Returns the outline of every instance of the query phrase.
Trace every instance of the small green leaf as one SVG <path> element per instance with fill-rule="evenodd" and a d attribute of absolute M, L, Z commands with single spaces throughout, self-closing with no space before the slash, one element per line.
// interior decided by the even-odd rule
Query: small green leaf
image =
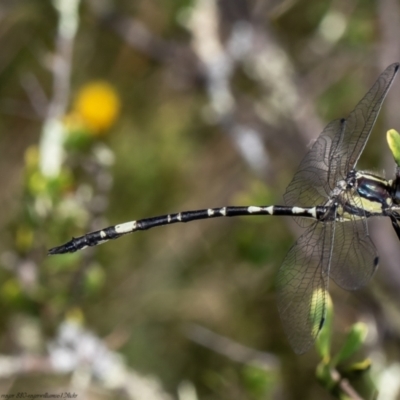
<path fill-rule="evenodd" d="M 335 386 L 335 382 L 332 378 L 331 368 L 329 363 L 324 363 L 326 362 L 322 361 L 318 364 L 316 371 L 316 375 L 317 379 L 323 387 L 328 388 L 329 390 Z"/>
<path fill-rule="evenodd" d="M 363 375 L 364 374 L 369 370 L 370 370 L 372 362 L 369 358 L 367 358 L 363 360 L 358 362 L 353 363 L 343 371 L 347 379 L 356 379 Z"/>
<path fill-rule="evenodd" d="M 344 344 L 338 354 L 333 358 L 332 362 L 332 366 L 334 366 L 345 360 L 355 353 L 360 347 L 365 340 L 367 335 L 368 329 L 365 323 L 360 322 L 353 324 L 347 336 Z"/>
<path fill-rule="evenodd" d="M 327 292 L 326 312 L 324 324 L 317 338 L 316 343 L 316 347 L 319 354 L 323 360 L 323 362 L 328 363 L 330 359 L 330 351 L 332 332 L 333 308 L 333 304 L 331 298 Z"/>
<path fill-rule="evenodd" d="M 387 139 L 388 145 L 391 151 L 395 161 L 398 167 L 399 166 L 400 168 L 400 135 L 396 130 L 392 129 L 388 131 L 387 132 Z"/>

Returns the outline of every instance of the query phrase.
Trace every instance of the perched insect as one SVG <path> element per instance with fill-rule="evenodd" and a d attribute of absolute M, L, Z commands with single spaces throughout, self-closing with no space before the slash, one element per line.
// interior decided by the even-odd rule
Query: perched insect
<path fill-rule="evenodd" d="M 301 163 L 284 195 L 285 205 L 249 206 L 226 207 L 187 211 L 122 223 L 75 238 L 63 245 L 49 249 L 49 255 L 73 252 L 114 239 L 126 234 L 163 225 L 211 218 L 255 215 L 293 216 L 306 231 L 288 252 L 278 273 L 276 281 L 278 306 L 284 329 L 295 352 L 299 354 L 306 352 L 313 343 L 324 323 L 326 311 L 326 299 L 330 277 L 341 287 L 347 290 L 358 289 L 365 285 L 372 276 L 378 264 L 378 254 L 368 232 L 367 219 L 374 216 L 385 216 L 390 218 L 400 240 L 400 176 L 390 181 L 376 175 L 355 170 L 356 164 L 366 144 L 383 102 L 399 68 L 399 62 L 389 66 L 379 77 L 373 86 L 346 119 L 335 120 L 327 125 Z"/>

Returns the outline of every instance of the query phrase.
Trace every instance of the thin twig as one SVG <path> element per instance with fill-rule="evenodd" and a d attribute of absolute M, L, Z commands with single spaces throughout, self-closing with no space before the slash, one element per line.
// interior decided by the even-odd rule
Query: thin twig
<path fill-rule="evenodd" d="M 355 390 L 350 384 L 348 380 L 347 379 L 343 379 L 340 374 L 336 369 L 332 369 L 331 372 L 331 376 L 334 382 L 336 382 L 339 387 L 342 391 L 344 393 L 352 400 L 364 400 Z"/>
<path fill-rule="evenodd" d="M 255 362 L 260 365 L 269 370 L 276 369 L 279 367 L 279 361 L 277 357 L 269 353 L 259 351 L 248 347 L 236 342 L 231 339 L 215 333 L 208 329 L 195 324 L 190 324 L 185 327 L 185 333 L 188 338 L 194 342 L 215 352 L 223 355 L 236 362 L 246 364 L 251 362 Z"/>
<path fill-rule="evenodd" d="M 43 131 L 40 143 L 40 167 L 43 174 L 47 176 L 58 176 L 61 167 L 63 152 L 63 138 L 64 132 L 62 123 L 60 119 L 64 116 L 68 104 L 70 88 L 70 81 L 73 47 L 79 21 L 79 8 L 80 0 L 53 0 L 53 4 L 59 15 L 53 69 L 53 91 L 47 113 L 47 117 L 43 126 Z"/>

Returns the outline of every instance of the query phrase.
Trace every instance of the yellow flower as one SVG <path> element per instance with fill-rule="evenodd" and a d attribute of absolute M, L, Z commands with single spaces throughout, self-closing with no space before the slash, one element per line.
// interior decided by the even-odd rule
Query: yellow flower
<path fill-rule="evenodd" d="M 91 132 L 97 134 L 109 128 L 115 121 L 118 116 L 120 109 L 120 99 L 114 87 L 105 81 L 94 81 L 83 86 L 78 93 L 77 97 L 74 104 L 74 112 L 79 115 L 83 122 Z"/>

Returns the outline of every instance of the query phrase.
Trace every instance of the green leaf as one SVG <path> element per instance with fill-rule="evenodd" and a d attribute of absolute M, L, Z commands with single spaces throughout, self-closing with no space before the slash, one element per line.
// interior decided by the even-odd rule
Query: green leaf
<path fill-rule="evenodd" d="M 347 379 L 357 379 L 368 371 L 370 370 L 372 364 L 371 359 L 367 358 L 363 360 L 353 363 L 343 371 Z"/>
<path fill-rule="evenodd" d="M 327 292 L 326 312 L 325 321 L 323 326 L 316 341 L 316 348 L 319 354 L 323 360 L 323 362 L 328 363 L 330 359 L 330 351 L 332 332 L 333 308 L 333 304 L 331 298 Z"/>
<path fill-rule="evenodd" d="M 323 359 L 318 365 L 316 371 L 316 375 L 317 379 L 322 386 L 326 388 L 330 391 L 336 386 L 337 382 L 333 379 L 332 370 L 330 363 L 326 363 Z"/>
<path fill-rule="evenodd" d="M 396 130 L 392 129 L 388 131 L 387 132 L 387 139 L 388 145 L 391 151 L 395 161 L 398 167 L 400 167 L 400 135 Z"/>
<path fill-rule="evenodd" d="M 360 347 L 365 340 L 368 330 L 366 323 L 359 322 L 354 324 L 353 324 L 347 336 L 344 344 L 339 352 L 332 360 L 332 367 L 347 359 L 355 353 Z"/>

